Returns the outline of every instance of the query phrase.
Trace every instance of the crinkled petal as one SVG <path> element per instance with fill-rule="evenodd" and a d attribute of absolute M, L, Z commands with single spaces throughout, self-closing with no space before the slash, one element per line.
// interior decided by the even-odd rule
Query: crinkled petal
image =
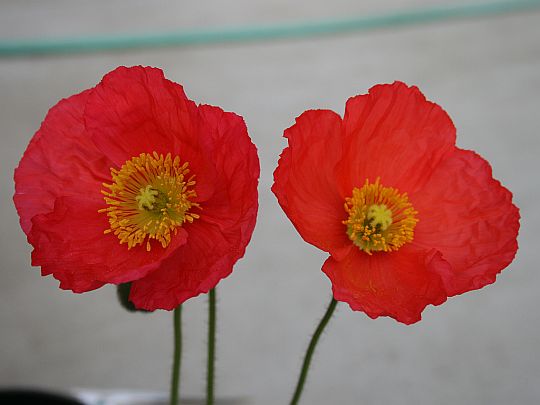
<path fill-rule="evenodd" d="M 334 299 L 348 303 L 353 310 L 363 311 L 372 318 L 376 318 L 380 316 L 389 316 L 400 322 L 407 324 L 415 323 L 421 319 L 421 313 L 428 304 L 439 305 L 446 301 L 447 297 L 440 275 L 449 272 L 449 266 L 435 250 L 421 250 L 408 245 L 396 252 L 388 253 L 375 253 L 371 256 L 357 249 L 352 249 L 344 259 L 338 261 L 331 257 L 323 264 L 323 270 L 332 282 Z"/>
<path fill-rule="evenodd" d="M 288 140 L 289 145 L 281 155 L 278 166 L 274 173 L 274 184 L 272 189 L 283 209 L 304 240 L 326 251 L 337 255 L 344 250 L 348 250 L 350 243 L 343 222 L 347 216 L 344 207 L 344 199 L 338 194 L 335 169 L 342 155 L 342 120 L 335 112 L 324 110 L 309 110 L 298 117 L 294 125 L 285 131 L 284 135 Z"/>
<path fill-rule="evenodd" d="M 226 112 L 217 107 L 203 105 L 200 109 L 203 135 L 212 139 L 212 148 L 208 152 L 215 167 L 216 176 L 213 180 L 216 184 L 213 195 L 206 201 L 201 204 L 200 218 L 185 227 L 188 233 L 188 243 L 162 265 L 158 271 L 132 284 L 130 299 L 138 308 L 150 310 L 159 309 L 171 310 L 189 298 L 209 291 L 223 278 L 230 274 L 234 263 L 243 256 L 255 225 L 258 206 L 257 189 L 259 174 L 259 163 L 255 147 L 250 141 L 243 119 L 235 114 Z"/>
<path fill-rule="evenodd" d="M 437 167 L 426 186 L 409 197 L 418 213 L 419 221 L 415 230 L 415 244 L 425 247 L 439 250 L 452 267 L 452 271 L 444 280 L 449 296 L 480 288 L 495 281 L 496 275 L 512 261 L 517 251 L 517 236 L 519 228 L 519 210 L 512 202 L 512 194 L 492 177 L 490 164 L 474 152 L 457 149 Z"/>
<path fill-rule="evenodd" d="M 212 148 L 208 150 L 207 155 L 215 167 L 214 192 L 209 199 L 201 203 L 202 210 L 200 214 L 205 221 L 217 224 L 225 232 L 240 232 L 242 243 L 242 255 L 254 229 L 258 207 L 258 196 L 257 189 L 260 170 L 256 147 L 249 138 L 246 126 L 242 117 L 230 112 L 224 112 L 221 108 L 207 105 L 203 105 L 199 107 L 202 123 L 202 136 L 212 139 Z"/>
<path fill-rule="evenodd" d="M 215 172 L 212 165 L 205 156 L 211 139 L 201 136 L 201 124 L 199 112 L 194 102 L 186 98 L 182 86 L 166 79 L 161 69 L 137 66 L 128 68 L 120 67 L 107 74 L 95 88 L 88 100 L 85 111 L 85 123 L 90 136 L 101 152 L 112 160 L 117 168 L 121 167 L 126 161 L 143 153 L 171 154 L 180 157 L 183 162 L 189 162 L 191 173 L 196 175 L 196 189 L 199 201 L 205 201 L 213 192 Z"/>
<path fill-rule="evenodd" d="M 349 197 L 354 187 L 360 188 L 368 178 L 373 183 L 379 176 L 383 185 L 411 193 L 420 188 L 428 179 L 432 170 L 436 167 L 443 157 L 452 151 L 455 143 L 455 128 L 449 116 L 437 105 L 427 100 L 417 87 L 409 87 L 400 81 L 392 84 L 373 86 L 367 95 L 359 95 L 348 100 L 344 120 L 344 126 L 346 134 L 342 164 L 340 168 L 340 182 L 342 197 Z"/>
<path fill-rule="evenodd" d="M 129 298 L 137 308 L 149 310 L 161 309 L 172 310 L 188 299 L 208 291 L 216 286 L 219 281 L 231 273 L 233 265 L 239 257 L 242 241 L 239 233 L 229 234 L 224 234 L 218 225 L 207 222 L 201 219 L 185 227 L 189 235 L 187 244 L 180 248 L 154 272 L 143 278 L 132 283 Z"/>
<path fill-rule="evenodd" d="M 127 245 L 119 243 L 118 237 L 110 233 L 104 234 L 109 225 L 106 215 L 97 211 L 103 207 L 103 200 L 97 199 L 70 197 L 57 198 L 53 212 L 38 215 L 33 218 L 29 239 L 34 248 L 32 255 L 32 265 L 41 266 L 43 275 L 51 274 L 61 282 L 61 288 L 81 292 L 89 291 L 105 283 L 119 283 L 131 281 L 143 277 L 160 266 L 162 262 L 180 246 L 186 243 L 187 233 L 181 227 L 166 249 L 154 243 L 150 252 L 146 251 L 146 245 L 140 245 L 128 250 Z"/>
<path fill-rule="evenodd" d="M 83 110 L 92 89 L 60 101 L 57 105 L 51 108 L 40 128 L 32 139 L 15 171 L 15 190 L 14 201 L 19 214 L 22 228 L 27 235 L 30 231 L 32 218 L 37 215 L 47 213 L 53 210 L 55 199 L 60 196 L 79 196 L 83 197 L 95 193 L 99 195 L 102 183 L 108 176 L 111 163 L 93 144 L 84 131 Z"/>

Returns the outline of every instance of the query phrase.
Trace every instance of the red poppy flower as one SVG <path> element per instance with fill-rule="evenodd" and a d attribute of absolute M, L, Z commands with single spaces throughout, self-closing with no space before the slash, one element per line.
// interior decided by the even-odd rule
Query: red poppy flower
<path fill-rule="evenodd" d="M 298 117 L 295 124 L 284 132 L 289 144 L 283 152 L 274 175 L 275 182 L 272 189 L 286 214 L 305 240 L 330 254 L 322 269 L 332 282 L 334 298 L 348 303 L 353 310 L 364 311 L 369 317 L 390 316 L 407 325 L 420 320 L 422 311 L 428 304 L 439 305 L 449 297 L 482 287 L 495 281 L 496 275 L 512 261 L 516 253 L 519 224 L 519 211 L 512 203 L 512 194 L 493 179 L 490 164 L 474 152 L 455 147 L 455 129 L 450 118 L 439 106 L 427 100 L 417 88 L 398 83 L 374 86 L 368 94 L 348 99 L 344 118 L 329 110 L 309 110 Z"/>
<path fill-rule="evenodd" d="M 32 264 L 41 267 L 43 276 L 51 274 L 60 281 L 60 287 L 80 293 L 98 288 L 104 284 L 132 282 L 130 300 L 139 308 L 150 310 L 161 308 L 170 310 L 189 298 L 207 292 L 232 271 L 232 266 L 244 253 L 253 231 L 258 207 L 257 192 L 259 164 L 255 146 L 251 143 L 243 118 L 209 105 L 197 105 L 185 96 L 182 86 L 164 78 L 161 69 L 138 67 L 120 67 L 105 76 L 97 86 L 61 101 L 52 108 L 30 143 L 15 173 L 15 202 L 23 229 L 33 247 Z"/>

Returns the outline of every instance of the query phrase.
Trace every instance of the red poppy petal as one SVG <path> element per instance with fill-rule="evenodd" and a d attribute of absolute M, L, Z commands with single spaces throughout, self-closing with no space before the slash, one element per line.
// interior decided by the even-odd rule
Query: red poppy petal
<path fill-rule="evenodd" d="M 177 138 L 183 137 L 189 141 L 195 124 L 192 117 L 196 115 L 196 105 L 186 98 L 182 86 L 165 79 L 161 69 L 137 66 L 128 68 L 122 66 L 105 75 L 94 91 L 88 102 L 85 113 L 86 123 L 96 145 L 118 165 L 122 165 L 126 160 L 145 152 L 169 153 Z"/>
<path fill-rule="evenodd" d="M 402 248 L 398 251 L 390 253 L 376 253 L 371 256 L 357 249 L 353 249 L 343 260 L 338 261 L 331 257 L 325 262 L 322 269 L 331 280 L 333 287 L 333 293 L 336 300 L 347 302 L 353 310 L 363 311 L 372 318 L 376 318 L 380 316 L 389 316 L 405 324 L 411 324 L 421 320 L 421 313 L 428 304 L 439 305 L 446 301 L 447 297 L 441 279 L 440 275 L 449 271 L 449 264 L 441 258 L 441 254 L 435 251 L 420 250 L 409 245 Z"/>
<path fill-rule="evenodd" d="M 36 215 L 49 212 L 53 210 L 55 199 L 59 196 L 85 196 L 94 192 L 100 195 L 101 183 L 105 180 L 110 168 L 110 161 L 101 154 L 86 135 L 84 131 L 83 113 L 86 102 L 92 90 L 88 90 L 63 100 L 50 109 L 40 128 L 32 139 L 15 171 L 15 191 L 14 200 L 20 219 L 22 229 L 28 235 L 30 231 L 32 218 Z"/>
<path fill-rule="evenodd" d="M 187 244 L 169 259 L 164 262 L 160 269 L 146 277 L 132 283 L 130 298 L 137 307 L 148 310 L 163 309 L 171 310 L 189 298 L 207 292 L 232 271 L 232 266 L 244 253 L 253 231 L 255 224 L 258 206 L 257 189 L 259 174 L 259 163 L 255 147 L 250 140 L 243 119 L 235 114 L 226 112 L 217 107 L 204 105 L 199 107 L 202 122 L 201 133 L 212 141 L 207 153 L 215 168 L 215 176 L 212 180 L 216 185 L 213 195 L 201 204 L 200 218 L 185 227 L 189 235 Z"/>
<path fill-rule="evenodd" d="M 205 155 L 209 139 L 200 135 L 200 119 L 197 107 L 194 102 L 186 98 L 182 86 L 165 78 L 161 69 L 137 66 L 135 67 L 120 67 L 104 76 L 102 80 L 95 88 L 87 103 L 85 111 L 85 121 L 88 132 L 98 148 L 115 163 L 115 167 L 119 168 L 128 160 L 143 153 L 171 154 L 189 162 L 191 173 L 196 175 L 197 182 L 196 189 L 199 200 L 206 200 L 213 191 L 213 179 L 215 174 Z"/>
<path fill-rule="evenodd" d="M 201 105 L 199 110 L 203 124 L 202 133 L 212 140 L 212 150 L 207 151 L 215 167 L 216 178 L 213 180 L 216 184 L 214 192 L 211 198 L 201 204 L 202 209 L 200 213 L 204 220 L 218 225 L 224 233 L 238 229 L 242 235 L 242 255 L 254 229 L 258 207 L 258 199 L 257 188 L 260 171 L 259 162 L 256 148 L 250 139 L 243 118 L 233 113 L 224 112 L 221 108 L 207 105 Z"/>
<path fill-rule="evenodd" d="M 150 252 L 146 252 L 146 246 L 138 246 L 129 250 L 125 244 L 121 245 L 116 235 L 103 233 L 109 226 L 105 213 L 98 213 L 105 203 L 100 199 L 87 199 L 75 197 L 62 197 L 57 199 L 53 211 L 33 218 L 29 239 L 34 248 L 32 255 L 32 265 L 41 266 L 43 275 L 51 274 L 61 282 L 61 287 L 78 292 L 84 292 L 98 287 L 103 283 L 118 283 L 127 282 L 142 277 L 159 267 L 162 261 L 170 255 L 181 245 L 186 243 L 187 233 L 181 228 L 166 249 L 154 243 Z"/>
<path fill-rule="evenodd" d="M 285 131 L 284 135 L 288 140 L 289 145 L 281 155 L 278 166 L 274 173 L 274 183 L 272 189 L 282 208 L 304 240 L 326 251 L 335 253 L 339 250 L 351 245 L 342 221 L 346 219 L 346 212 L 344 208 L 344 200 L 337 191 L 335 168 L 342 154 L 341 118 L 335 112 L 324 110 L 309 110 L 298 117 L 295 124 Z"/>
<path fill-rule="evenodd" d="M 240 234 L 223 234 L 218 225 L 199 220 L 186 227 L 189 235 L 188 242 L 185 246 L 179 248 L 175 255 L 164 261 L 158 270 L 141 279 L 132 282 L 129 298 L 137 308 L 149 310 L 162 309 L 171 310 L 190 298 L 209 291 L 216 286 L 219 281 L 231 273 L 233 264 L 238 260 L 242 243 Z"/>
<path fill-rule="evenodd" d="M 348 100 L 344 119 L 344 126 L 346 134 L 343 162 L 340 168 L 341 177 L 340 181 L 342 197 L 349 197 L 354 187 L 360 188 L 368 178 L 373 183 L 379 176 L 383 185 L 411 193 L 420 187 L 428 178 L 431 172 L 445 155 L 452 151 L 455 141 L 455 128 L 449 116 L 437 105 L 426 100 L 416 86 L 410 87 L 400 81 L 392 84 L 373 86 L 367 95 L 356 96 Z"/>
<path fill-rule="evenodd" d="M 418 213 L 419 221 L 415 230 L 415 243 L 424 247 L 435 248 L 443 253 L 443 257 L 452 265 L 452 273 L 444 279 L 449 296 L 480 288 L 495 281 L 496 275 L 512 261 L 517 251 L 517 236 L 519 228 L 519 212 L 517 207 L 512 204 L 512 194 L 492 177 L 492 171 L 488 162 L 474 152 L 456 149 L 454 153 L 441 162 L 424 188 L 409 197 Z"/>

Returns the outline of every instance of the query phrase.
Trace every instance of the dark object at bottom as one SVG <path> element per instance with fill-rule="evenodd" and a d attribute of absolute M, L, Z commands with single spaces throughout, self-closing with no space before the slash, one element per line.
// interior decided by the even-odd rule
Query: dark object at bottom
<path fill-rule="evenodd" d="M 33 404 L 40 405 L 84 405 L 83 403 L 76 399 L 65 395 L 43 391 L 36 390 L 14 389 L 7 390 L 0 390 L 0 404 L 5 405 L 22 405 L 26 404 L 33 405 Z"/>

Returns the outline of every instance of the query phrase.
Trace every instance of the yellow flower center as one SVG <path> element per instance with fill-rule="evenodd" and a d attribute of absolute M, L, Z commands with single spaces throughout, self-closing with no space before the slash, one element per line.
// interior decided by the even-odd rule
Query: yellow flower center
<path fill-rule="evenodd" d="M 375 183 L 370 184 L 368 179 L 360 189 L 354 187 L 351 198 L 346 198 L 345 209 L 349 215 L 348 219 L 342 222 L 347 226 L 346 232 L 353 243 L 362 250 L 371 255 L 373 251 L 382 251 L 386 252 L 398 250 L 403 245 L 413 240 L 414 236 L 414 229 L 418 220 L 416 216 L 417 212 L 409 201 L 406 193 L 401 194 L 394 188 L 381 186 L 378 178 Z"/>
<path fill-rule="evenodd" d="M 173 159 L 170 153 L 164 156 L 153 151 L 153 154 L 145 153 L 127 160 L 119 170 L 111 168 L 112 183 L 102 185 L 109 190 L 102 190 L 107 207 L 98 211 L 107 214 L 110 226 L 104 233 L 113 233 L 118 237 L 121 244 L 127 243 L 129 249 L 145 242 L 147 251 L 151 250 L 150 240 L 154 239 L 160 243 L 164 248 L 168 246 L 173 235 L 177 233 L 177 228 L 185 222 L 192 222 L 200 216 L 189 211 L 192 207 L 201 208 L 193 200 L 196 196 L 194 175 L 189 176 L 188 162 L 181 164 L 178 155 Z"/>

